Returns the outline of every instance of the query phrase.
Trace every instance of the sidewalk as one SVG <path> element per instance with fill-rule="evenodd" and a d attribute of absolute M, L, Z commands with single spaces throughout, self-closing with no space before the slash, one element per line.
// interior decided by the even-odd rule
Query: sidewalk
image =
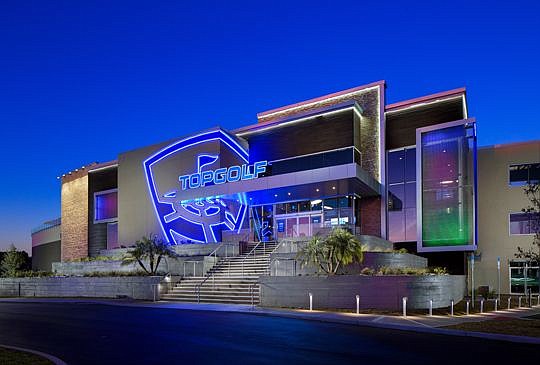
<path fill-rule="evenodd" d="M 406 317 L 400 316 L 372 314 L 336 312 L 298 309 L 286 309 L 254 307 L 249 305 L 165 302 L 143 302 L 124 300 L 91 299 L 39 298 L 0 298 L 0 302 L 14 303 L 83 303 L 144 308 L 152 308 L 181 310 L 228 312 L 306 320 L 312 320 L 324 322 L 383 328 L 399 330 L 448 335 L 467 336 L 506 341 L 527 343 L 540 344 L 540 338 L 487 333 L 445 329 L 439 328 L 441 327 L 469 322 L 476 322 L 501 318 L 512 318 L 516 319 L 540 314 L 540 306 L 534 306 L 530 308 L 508 309 L 480 314 L 448 316 L 411 315 Z"/>

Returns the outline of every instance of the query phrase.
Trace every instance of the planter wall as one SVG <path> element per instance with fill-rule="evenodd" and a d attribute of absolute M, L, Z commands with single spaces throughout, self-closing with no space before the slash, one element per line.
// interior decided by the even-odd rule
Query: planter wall
<path fill-rule="evenodd" d="M 439 308 L 449 306 L 452 299 L 457 303 L 462 300 L 466 289 L 465 275 L 392 276 L 337 275 L 328 277 L 318 276 L 298 276 L 294 277 L 280 276 L 260 276 L 260 306 L 279 307 L 309 308 L 309 293 L 313 294 L 313 309 L 356 309 L 356 295 L 360 295 L 360 308 L 369 309 L 400 310 L 402 306 L 402 297 L 408 297 L 408 308 L 415 309 L 429 309 L 429 300 L 433 299 L 433 308 Z"/>
<path fill-rule="evenodd" d="M 11 297 L 76 297 L 109 298 L 126 297 L 143 300 L 153 300 L 155 287 L 153 285 L 159 284 L 161 277 L 48 277 L 46 278 L 0 278 L 0 296 Z"/>
<path fill-rule="evenodd" d="M 395 268 L 427 268 L 427 259 L 416 255 L 405 253 L 381 252 L 364 252 L 364 262 L 361 264 L 352 264 L 340 269 L 337 273 L 352 275 L 359 274 L 364 267 L 369 267 L 377 270 L 383 266 Z M 302 268 L 300 263 L 296 259 L 297 253 L 273 253 L 270 272 L 272 276 L 316 275 L 317 273 L 316 268 L 308 266 Z"/>

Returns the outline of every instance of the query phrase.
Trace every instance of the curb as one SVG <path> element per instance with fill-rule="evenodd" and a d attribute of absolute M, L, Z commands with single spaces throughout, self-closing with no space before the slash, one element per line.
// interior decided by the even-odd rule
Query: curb
<path fill-rule="evenodd" d="M 42 352 L 35 350 L 13 346 L 2 344 L 0 344 L 0 347 L 3 348 L 29 353 L 43 357 L 52 362 L 56 365 L 68 365 L 64 361 L 52 355 Z"/>

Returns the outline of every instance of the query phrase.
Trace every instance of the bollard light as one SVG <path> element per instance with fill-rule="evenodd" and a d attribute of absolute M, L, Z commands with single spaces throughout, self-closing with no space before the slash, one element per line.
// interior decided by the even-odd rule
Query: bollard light
<path fill-rule="evenodd" d="M 537 305 L 540 305 L 540 295 L 538 295 L 537 298 Z"/>
<path fill-rule="evenodd" d="M 498 299 L 495 299 L 494 310 L 496 312 L 497 312 L 498 304 Z"/>
<path fill-rule="evenodd" d="M 522 299 L 521 295 L 518 299 L 518 308 L 521 308 L 521 303 Z"/>
<path fill-rule="evenodd" d="M 466 315 L 469 315 L 469 312 L 470 302 L 471 301 L 467 300 L 466 305 Z"/>
<path fill-rule="evenodd" d="M 484 302 L 483 298 L 480 302 L 480 313 L 483 313 L 484 307 Z"/>
<path fill-rule="evenodd" d="M 403 317 L 406 317 L 407 315 L 406 311 L 407 303 L 407 297 L 403 297 L 402 301 L 403 309 Z"/>
<path fill-rule="evenodd" d="M 432 316 L 433 314 L 433 301 L 434 300 L 430 299 L 429 304 L 429 316 Z"/>
<path fill-rule="evenodd" d="M 511 307 L 511 297 L 509 297 L 508 300 L 508 308 L 510 311 Z"/>
<path fill-rule="evenodd" d="M 452 298 L 451 303 L 451 316 L 454 316 L 454 301 Z"/>
<path fill-rule="evenodd" d="M 312 311 L 313 309 L 313 296 L 311 292 L 309 294 L 309 310 Z"/>
<path fill-rule="evenodd" d="M 359 295 L 356 295 L 356 314 L 359 314 L 359 299 L 360 299 Z"/>

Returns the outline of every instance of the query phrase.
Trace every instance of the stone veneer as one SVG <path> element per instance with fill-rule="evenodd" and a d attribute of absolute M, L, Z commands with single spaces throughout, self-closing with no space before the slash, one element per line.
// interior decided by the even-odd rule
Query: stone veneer
<path fill-rule="evenodd" d="M 67 177 L 62 180 L 61 195 L 61 257 L 62 261 L 88 257 L 88 175 L 86 171 L 76 174 L 79 176 Z"/>

